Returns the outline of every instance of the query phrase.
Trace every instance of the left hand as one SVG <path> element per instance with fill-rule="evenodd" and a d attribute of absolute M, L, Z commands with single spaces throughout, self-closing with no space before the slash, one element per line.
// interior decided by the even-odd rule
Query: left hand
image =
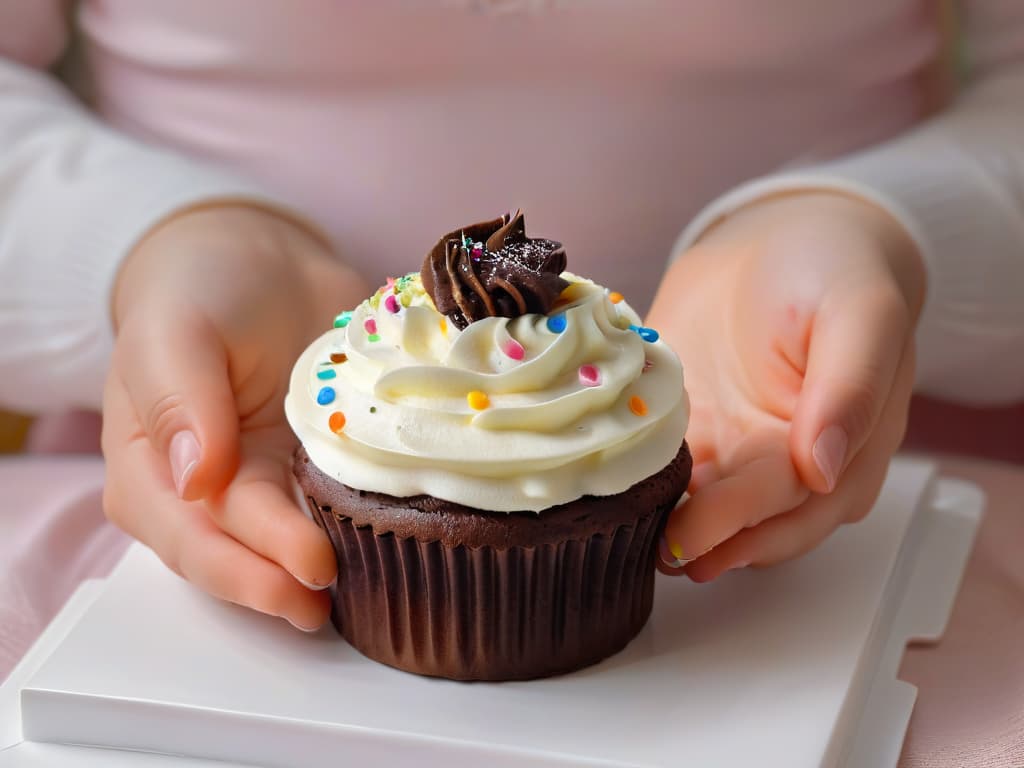
<path fill-rule="evenodd" d="M 687 438 L 695 461 L 689 499 L 671 514 L 657 563 L 661 571 L 707 581 L 734 567 L 771 565 L 809 551 L 841 524 L 862 519 L 871 508 L 883 482 L 891 456 L 903 439 L 914 375 L 914 329 L 924 299 L 925 275 L 918 252 L 900 225 L 884 211 L 863 200 L 837 193 L 811 192 L 768 198 L 731 214 L 669 268 L 647 322 L 658 330 L 683 360 L 692 412 Z"/>

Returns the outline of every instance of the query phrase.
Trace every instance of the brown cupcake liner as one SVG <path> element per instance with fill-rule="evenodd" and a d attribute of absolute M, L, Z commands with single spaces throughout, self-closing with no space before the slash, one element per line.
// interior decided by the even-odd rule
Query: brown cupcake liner
<path fill-rule="evenodd" d="M 460 680 L 521 680 L 560 674 L 591 665 L 621 650 L 643 627 L 652 609 L 654 585 L 654 551 L 672 503 L 630 517 L 630 523 L 580 539 L 569 539 L 530 546 L 450 546 L 438 540 L 425 541 L 388 532 L 376 533 L 371 525 L 357 525 L 339 509 L 321 505 L 311 496 L 307 497 L 315 519 L 328 534 L 337 553 L 339 576 L 333 599 L 332 621 L 347 641 L 366 656 L 399 669 Z"/>

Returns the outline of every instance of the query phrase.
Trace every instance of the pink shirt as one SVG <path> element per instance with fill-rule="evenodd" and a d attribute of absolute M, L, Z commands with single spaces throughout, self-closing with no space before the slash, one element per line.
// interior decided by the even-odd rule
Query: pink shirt
<path fill-rule="evenodd" d="M 81 20 L 95 106 L 107 121 L 125 131 L 240 170 L 260 180 L 311 215 L 335 237 L 345 259 L 361 268 L 372 281 L 414 269 L 439 235 L 452 228 L 522 206 L 532 232 L 564 241 L 572 269 L 616 288 L 640 308 L 650 301 L 673 241 L 701 205 L 738 182 L 791 162 L 842 153 L 896 134 L 918 119 L 928 106 L 926 84 L 943 47 L 937 3 L 927 0 L 715 0 L 645 0 L 641 2 L 413 2 L 398 0 L 304 2 L 231 0 L 88 0 L 81 4 Z"/>

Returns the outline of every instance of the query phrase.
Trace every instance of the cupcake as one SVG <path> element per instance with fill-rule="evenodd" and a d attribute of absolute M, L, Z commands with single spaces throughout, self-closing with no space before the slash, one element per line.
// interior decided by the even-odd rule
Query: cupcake
<path fill-rule="evenodd" d="M 285 405 L 288 420 L 301 442 L 293 469 L 314 518 L 327 533 L 336 551 L 339 573 L 331 621 L 350 644 L 371 659 L 411 672 L 462 680 L 530 679 L 568 672 L 597 662 L 622 649 L 644 627 L 653 603 L 655 550 L 666 518 L 687 487 L 692 462 L 684 438 L 688 416 L 681 366 L 673 353 L 618 294 L 566 271 L 566 254 L 559 242 L 528 238 L 521 212 L 448 233 L 430 251 L 420 271 L 392 280 L 352 311 L 341 313 L 330 330 L 306 349 L 294 368 Z"/>

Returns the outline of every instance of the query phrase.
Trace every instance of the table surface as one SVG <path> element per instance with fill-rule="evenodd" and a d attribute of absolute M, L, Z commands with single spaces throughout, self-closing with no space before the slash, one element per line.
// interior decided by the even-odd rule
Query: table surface
<path fill-rule="evenodd" d="M 904 657 L 899 677 L 918 686 L 919 694 L 899 764 L 901 768 L 1022 768 L 1024 764 L 1024 466 L 948 457 L 940 462 L 942 475 L 966 479 L 980 486 L 987 495 L 987 506 L 946 633 L 937 646 L 910 646 Z"/>

